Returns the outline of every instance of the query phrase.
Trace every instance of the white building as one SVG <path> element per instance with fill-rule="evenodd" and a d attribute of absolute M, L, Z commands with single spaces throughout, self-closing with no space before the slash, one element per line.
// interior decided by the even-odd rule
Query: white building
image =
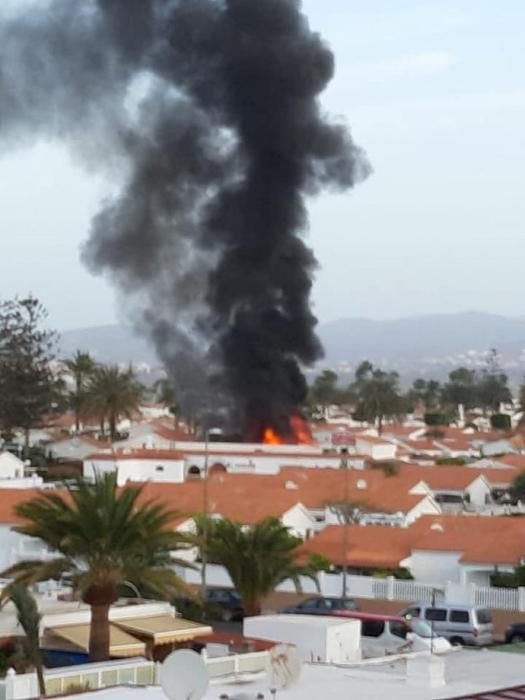
<path fill-rule="evenodd" d="M 0 452 L 0 480 L 19 479 L 23 479 L 25 466 L 23 461 L 9 452 Z"/>
<path fill-rule="evenodd" d="M 303 661 L 327 663 L 347 663 L 359 660 L 361 656 L 360 642 L 361 630 L 361 624 L 359 620 L 338 617 L 293 615 L 268 615 L 245 618 L 243 624 L 243 634 L 248 637 L 293 645 Z"/>
<path fill-rule="evenodd" d="M 141 450 L 127 450 L 120 452 L 95 453 L 83 461 L 83 474 L 85 478 L 93 479 L 96 475 L 116 471 L 118 485 L 124 485 L 127 481 L 141 482 L 152 481 L 156 482 L 179 483 L 184 482 L 186 475 L 185 457 L 181 453 L 173 451 Z"/>

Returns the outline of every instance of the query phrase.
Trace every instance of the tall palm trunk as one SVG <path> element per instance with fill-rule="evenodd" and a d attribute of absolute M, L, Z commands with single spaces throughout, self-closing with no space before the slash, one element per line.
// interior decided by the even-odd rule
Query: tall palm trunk
<path fill-rule="evenodd" d="M 46 694 L 45 680 L 44 675 L 42 661 L 41 657 L 34 663 L 35 667 L 37 676 L 37 680 L 39 688 L 39 693 L 43 698 Z"/>
<path fill-rule="evenodd" d="M 109 617 L 110 603 L 96 604 L 91 605 L 91 621 L 89 643 L 89 653 L 90 661 L 95 662 L 108 660 L 110 648 L 110 634 Z"/>
<path fill-rule="evenodd" d="M 254 616 L 259 616 L 262 611 L 262 605 L 260 600 L 256 599 L 257 600 L 248 600 L 244 601 L 243 605 L 244 611 L 245 616 L 249 617 Z"/>

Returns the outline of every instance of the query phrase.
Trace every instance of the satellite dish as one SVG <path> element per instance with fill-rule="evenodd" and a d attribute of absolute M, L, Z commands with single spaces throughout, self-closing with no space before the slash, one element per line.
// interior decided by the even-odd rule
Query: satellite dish
<path fill-rule="evenodd" d="M 279 644 L 272 648 L 269 655 L 269 666 L 268 670 L 270 683 L 271 688 L 283 689 L 291 687 L 298 679 L 301 672 L 302 662 L 294 646 L 283 644 Z"/>
<path fill-rule="evenodd" d="M 201 700 L 206 692 L 209 682 L 208 670 L 202 657 L 194 651 L 186 649 L 173 651 L 165 660 L 160 669 L 160 684 L 165 695 L 171 700 Z"/>

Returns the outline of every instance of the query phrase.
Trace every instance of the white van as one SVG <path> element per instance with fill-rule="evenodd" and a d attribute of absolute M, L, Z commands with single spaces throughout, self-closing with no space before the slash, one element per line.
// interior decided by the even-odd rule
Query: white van
<path fill-rule="evenodd" d="M 334 614 L 334 615 L 361 620 L 361 650 L 363 658 L 376 657 L 405 652 L 429 650 L 437 654 L 445 653 L 451 649 L 450 643 L 445 639 L 432 632 L 431 627 L 426 623 L 420 620 L 408 620 L 399 616 L 377 614 L 349 611 Z"/>
<path fill-rule="evenodd" d="M 429 603 L 419 603 L 410 606 L 400 613 L 405 619 L 424 621 L 438 634 L 447 639 L 454 645 L 460 644 L 464 645 L 485 646 L 493 643 L 493 627 L 492 616 L 489 610 L 472 605 L 437 603 L 433 605 Z"/>

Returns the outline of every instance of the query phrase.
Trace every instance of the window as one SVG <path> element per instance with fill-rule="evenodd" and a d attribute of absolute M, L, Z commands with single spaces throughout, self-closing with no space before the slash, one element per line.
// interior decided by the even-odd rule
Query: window
<path fill-rule="evenodd" d="M 492 623 L 492 617 L 491 613 L 487 610 L 483 609 L 477 609 L 476 612 L 476 616 L 479 624 L 488 624 Z"/>
<path fill-rule="evenodd" d="M 162 472 L 164 471 L 164 467 L 160 465 L 158 465 L 158 467 L 157 465 L 155 469 L 156 471 L 157 472 Z"/>
<path fill-rule="evenodd" d="M 469 623 L 469 612 L 466 610 L 450 610 L 450 622 L 463 623 Z"/>
<path fill-rule="evenodd" d="M 379 620 L 362 620 L 362 636 L 369 637 L 379 637 L 383 634 L 384 630 L 384 622 Z"/>
<path fill-rule="evenodd" d="M 319 605 L 320 609 L 331 610 L 336 608 L 336 605 L 334 601 L 330 599 L 319 600 Z"/>
<path fill-rule="evenodd" d="M 303 601 L 298 607 L 301 609 L 308 610 L 312 610 L 318 608 L 320 602 L 316 599 L 310 599 Z"/>
<path fill-rule="evenodd" d="M 354 600 L 350 599 L 345 599 L 347 600 L 342 601 L 342 608 L 349 611 L 357 610 L 357 606 Z"/>
<path fill-rule="evenodd" d="M 418 607 L 413 607 L 407 609 L 403 616 L 406 618 L 419 618 L 419 617 L 421 613 L 421 609 Z"/>
<path fill-rule="evenodd" d="M 445 621 L 446 619 L 447 613 L 446 609 L 434 608 L 428 608 L 425 612 L 425 619 L 433 621 Z"/>
<path fill-rule="evenodd" d="M 391 621 L 389 624 L 391 634 L 397 637 L 401 638 L 406 639 L 408 630 L 407 626 L 404 623 Z"/>

